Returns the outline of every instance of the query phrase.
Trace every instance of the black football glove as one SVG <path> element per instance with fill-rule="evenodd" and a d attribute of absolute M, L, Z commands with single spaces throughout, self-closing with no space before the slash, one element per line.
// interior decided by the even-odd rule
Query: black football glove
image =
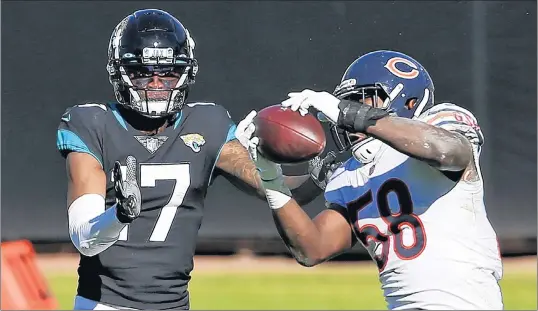
<path fill-rule="evenodd" d="M 373 126 L 380 119 L 389 115 L 389 111 L 382 109 L 373 107 L 359 102 L 348 100 L 341 100 L 338 106 L 340 110 L 337 122 L 337 126 L 351 133 L 366 133 L 366 129 L 370 126 Z"/>
<path fill-rule="evenodd" d="M 311 177 L 314 183 L 321 189 L 325 190 L 327 183 L 331 176 L 334 172 L 342 163 L 340 162 L 336 162 L 336 155 L 333 151 L 329 151 L 326 156 L 322 159 L 318 156 L 313 159 L 309 161 L 309 166 L 308 170 Z"/>
<path fill-rule="evenodd" d="M 116 199 L 117 219 L 123 223 L 130 223 L 140 215 L 141 209 L 141 196 L 139 187 L 136 179 L 137 163 L 135 158 L 129 155 L 126 160 L 126 177 L 125 182 L 123 179 L 120 162 L 116 161 L 113 168 L 114 184 Z"/>

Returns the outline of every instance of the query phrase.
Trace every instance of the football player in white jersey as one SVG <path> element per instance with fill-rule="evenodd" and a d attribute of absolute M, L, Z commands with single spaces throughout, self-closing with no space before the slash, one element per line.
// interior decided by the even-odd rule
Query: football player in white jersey
<path fill-rule="evenodd" d="M 397 310 L 420 309 L 503 309 L 502 295 L 498 282 L 502 276 L 502 266 L 496 234 L 487 217 L 483 197 L 483 182 L 479 167 L 479 158 L 483 137 L 475 117 L 467 110 L 450 103 L 434 104 L 434 87 L 429 75 L 422 65 L 407 55 L 392 51 L 374 51 L 360 57 L 349 66 L 334 94 L 309 90 L 291 94 L 281 105 L 306 114 L 312 106 L 331 124 L 331 131 L 341 152 L 350 150 L 353 156 L 334 171 L 325 187 L 327 207 L 312 220 L 295 201 L 284 184 L 279 166 L 263 158 L 257 151 L 258 138 L 252 136 L 256 126 L 251 125 L 242 140 L 256 162 L 277 227 L 283 240 L 299 263 L 310 268 L 352 248 L 357 240 L 363 244 L 377 265 L 384 295 L 389 309 Z"/>

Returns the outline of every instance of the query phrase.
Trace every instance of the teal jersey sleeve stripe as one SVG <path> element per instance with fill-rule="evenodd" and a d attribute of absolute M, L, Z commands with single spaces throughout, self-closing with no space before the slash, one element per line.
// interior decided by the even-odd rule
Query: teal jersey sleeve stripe
<path fill-rule="evenodd" d="M 232 124 L 229 129 L 228 132 L 227 136 L 225 141 L 219 150 L 214 164 L 212 169 L 208 184 L 211 185 L 211 183 L 213 176 L 214 170 L 223 148 L 226 143 L 234 139 L 236 139 L 235 133 L 237 126 L 234 124 Z"/>
<path fill-rule="evenodd" d="M 126 130 L 128 130 L 125 121 L 121 115 L 120 114 L 117 108 L 117 104 L 112 104 L 108 105 L 110 106 L 113 113 L 113 114 L 122 127 Z"/>
<path fill-rule="evenodd" d="M 225 143 L 226 142 L 228 142 L 234 139 L 236 139 L 235 133 L 237 126 L 234 124 L 232 124 L 229 129 Z"/>
<path fill-rule="evenodd" d="M 174 129 L 176 129 L 181 122 L 182 118 L 183 111 L 181 111 L 176 114 L 176 120 L 174 124 Z"/>
<path fill-rule="evenodd" d="M 71 151 L 87 153 L 91 155 L 103 166 L 102 160 L 98 156 L 92 152 L 90 150 L 84 142 L 74 133 L 68 130 L 62 129 L 57 131 L 57 148 L 61 151 L 69 150 Z"/>

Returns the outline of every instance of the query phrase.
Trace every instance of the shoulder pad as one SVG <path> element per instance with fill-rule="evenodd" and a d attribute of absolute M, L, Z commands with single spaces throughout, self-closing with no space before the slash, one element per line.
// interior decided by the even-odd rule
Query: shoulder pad
<path fill-rule="evenodd" d="M 82 104 L 78 104 L 67 108 L 63 114 L 62 113 L 61 121 L 66 123 L 77 124 L 84 124 L 89 127 L 92 124 L 100 123 L 101 118 L 98 116 L 104 115 L 108 112 L 109 108 L 106 104 L 98 103 L 86 103 Z"/>
<path fill-rule="evenodd" d="M 419 120 L 420 120 L 429 124 L 443 128 L 446 130 L 457 132 L 468 138 L 472 144 L 482 145 L 484 141 L 484 137 L 477 120 L 473 114 L 466 109 L 451 103 L 441 103 L 434 106 L 420 116 Z"/>
<path fill-rule="evenodd" d="M 441 103 L 434 106 L 425 112 L 421 115 L 420 119 L 424 120 L 429 123 L 437 123 L 442 120 L 438 119 L 452 119 L 458 121 L 462 123 L 466 123 L 471 126 L 475 126 L 478 122 L 474 115 L 468 110 L 457 105 L 450 103 Z"/>
<path fill-rule="evenodd" d="M 62 114 L 62 119 L 72 113 L 85 114 L 94 114 L 102 112 L 107 112 L 109 107 L 105 104 L 99 103 L 85 103 L 83 104 L 78 104 L 67 108 L 63 115 Z"/>
<path fill-rule="evenodd" d="M 187 106 L 193 108 L 191 107 L 200 106 L 216 106 L 216 104 L 215 103 L 207 102 L 196 102 L 194 103 L 190 103 L 186 104 Z"/>
<path fill-rule="evenodd" d="M 109 110 L 108 109 L 107 105 L 102 103 L 90 102 L 82 104 L 80 104 L 75 106 L 82 108 L 93 107 L 97 107 L 105 111 Z"/>
<path fill-rule="evenodd" d="M 474 115 L 468 110 L 462 107 L 452 103 L 440 103 L 436 105 L 435 105 L 420 115 L 423 116 L 429 116 L 442 112 L 454 112 L 466 115 L 474 119 L 475 119 Z"/>
<path fill-rule="evenodd" d="M 93 103 L 85 103 L 69 107 L 63 114 L 57 130 L 57 148 L 61 151 L 64 156 L 71 151 L 88 153 L 93 156 L 103 165 L 102 139 L 104 135 L 104 130 L 105 116 L 108 110 L 107 104 Z"/>
<path fill-rule="evenodd" d="M 206 113 L 206 109 L 211 109 L 211 113 L 215 116 L 222 116 L 226 119 L 231 119 L 231 116 L 227 109 L 224 106 L 213 103 L 207 102 L 194 102 L 196 103 L 192 103 L 186 104 L 188 107 L 196 109 L 197 108 L 201 108 L 200 114 L 201 112 Z"/>

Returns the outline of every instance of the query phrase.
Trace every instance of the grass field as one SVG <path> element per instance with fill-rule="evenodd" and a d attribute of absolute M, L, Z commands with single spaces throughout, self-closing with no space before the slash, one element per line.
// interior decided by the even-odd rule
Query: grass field
<path fill-rule="evenodd" d="M 239 262 L 233 267 L 224 262 L 217 262 L 212 266 L 197 264 L 190 286 L 192 309 L 248 309 L 252 310 L 301 309 L 349 310 L 366 309 L 386 309 L 376 272 L 373 265 L 361 263 L 356 265 L 350 264 L 309 269 L 298 266 L 275 265 L 264 268 L 255 268 L 236 269 L 247 266 Z M 505 265 L 505 277 L 502 282 L 505 309 L 537 310 L 537 293 L 536 258 L 533 265 L 527 265 L 527 269 L 517 264 Z M 76 274 L 59 271 L 44 271 L 53 292 L 58 300 L 62 309 L 72 309 L 74 295 L 76 288 Z"/>

